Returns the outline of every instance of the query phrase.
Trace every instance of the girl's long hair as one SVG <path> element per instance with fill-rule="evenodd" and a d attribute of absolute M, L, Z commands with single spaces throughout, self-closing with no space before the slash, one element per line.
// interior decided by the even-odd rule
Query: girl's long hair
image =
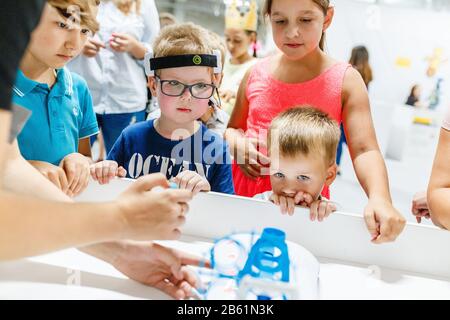
<path fill-rule="evenodd" d="M 367 48 L 364 46 L 358 46 L 353 48 L 349 62 L 361 75 L 367 87 L 368 87 L 370 83 L 373 79 L 372 69 L 369 63 L 369 54 Z"/>

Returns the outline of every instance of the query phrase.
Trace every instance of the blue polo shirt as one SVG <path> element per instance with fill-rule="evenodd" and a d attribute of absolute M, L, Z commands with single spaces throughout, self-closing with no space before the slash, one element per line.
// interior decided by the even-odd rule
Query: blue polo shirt
<path fill-rule="evenodd" d="M 16 84 L 13 88 L 13 102 L 32 111 L 32 115 L 17 138 L 20 150 L 25 159 L 44 161 L 57 165 L 67 155 L 78 151 L 79 139 L 86 138 L 99 132 L 98 127 L 89 90 L 85 80 L 78 75 L 70 72 L 65 68 L 57 70 L 57 78 L 54 86 L 50 89 L 47 84 L 39 83 L 28 78 L 19 69 L 16 80 Z"/>

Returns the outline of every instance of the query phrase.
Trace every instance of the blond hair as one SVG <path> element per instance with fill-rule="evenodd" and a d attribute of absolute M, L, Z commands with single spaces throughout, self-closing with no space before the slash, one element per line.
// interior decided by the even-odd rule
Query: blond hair
<path fill-rule="evenodd" d="M 175 16 L 172 14 L 168 12 L 162 12 L 159 14 L 160 26 L 162 28 L 173 24 L 177 24 L 178 22 Z M 165 24 L 161 23 L 165 20 L 168 22 Z"/>
<path fill-rule="evenodd" d="M 56 9 L 60 15 L 66 18 L 75 18 L 76 22 L 86 26 L 90 31 L 94 33 L 99 30 L 99 24 L 96 18 L 96 12 L 97 8 L 100 3 L 100 0 L 47 0 L 47 3 Z"/>
<path fill-rule="evenodd" d="M 161 30 L 160 34 L 155 40 L 153 47 L 154 58 L 188 54 L 212 54 L 211 46 L 207 43 L 210 36 L 207 30 L 199 26 L 192 23 L 185 23 L 183 24 L 171 25 Z"/>
<path fill-rule="evenodd" d="M 210 39 L 209 43 L 212 50 L 219 50 L 221 54 L 221 64 L 223 68 L 225 61 L 226 50 L 226 46 L 222 38 L 216 33 L 212 31 L 208 30 L 208 33 L 210 37 Z"/>
<path fill-rule="evenodd" d="M 299 154 L 308 155 L 312 153 L 316 153 L 322 157 L 328 165 L 335 163 L 337 147 L 340 137 L 340 129 L 337 123 L 333 120 L 325 113 L 309 106 L 299 106 L 287 110 L 280 114 L 272 121 L 268 134 L 268 143 L 269 153 L 274 146 L 281 156 L 295 157 Z"/>
<path fill-rule="evenodd" d="M 159 35 L 155 40 L 153 46 L 153 53 L 155 58 L 172 56 L 190 54 L 212 54 L 214 49 L 208 42 L 212 40 L 209 31 L 200 26 L 192 23 L 184 23 L 180 24 L 170 25 L 162 29 Z"/>
<path fill-rule="evenodd" d="M 321 8 L 324 15 L 325 17 L 327 14 L 328 10 L 330 7 L 330 0 L 310 0 L 312 1 Z M 273 0 L 265 0 L 262 11 L 263 16 L 270 16 L 272 11 L 271 12 Z M 324 50 L 326 37 L 324 32 L 322 32 L 322 36 L 320 40 L 319 46 L 322 51 Z"/>

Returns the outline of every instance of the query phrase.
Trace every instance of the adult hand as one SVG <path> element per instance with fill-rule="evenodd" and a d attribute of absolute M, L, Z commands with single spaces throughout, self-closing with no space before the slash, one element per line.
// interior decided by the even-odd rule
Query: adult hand
<path fill-rule="evenodd" d="M 152 243 L 133 242 L 129 241 L 124 244 L 123 248 L 112 263 L 115 268 L 130 278 L 145 285 L 152 286 L 164 292 L 175 299 L 184 299 L 191 296 L 191 289 L 198 286 L 196 274 L 185 265 L 205 266 L 209 266 L 209 262 L 204 262 L 199 258 L 180 251 L 162 246 L 158 244 Z"/>
<path fill-rule="evenodd" d="M 83 55 L 84 55 L 91 58 L 91 57 L 95 57 L 102 48 L 104 49 L 105 48 L 105 44 L 102 42 L 98 40 L 91 38 L 87 40 L 87 41 L 83 48 Z"/>
<path fill-rule="evenodd" d="M 147 51 L 146 47 L 134 37 L 128 34 L 120 33 L 113 33 L 109 42 L 111 49 L 117 52 L 126 52 L 131 54 L 135 58 L 139 60 L 143 60 Z"/>
<path fill-rule="evenodd" d="M 175 189 L 168 189 L 169 183 L 164 175 L 159 173 L 142 176 L 138 179 L 124 192 L 116 199 L 119 209 L 120 220 L 124 222 L 124 226 L 121 239 L 148 240 L 167 240 L 178 239 L 181 233 L 179 229 L 185 222 L 185 216 L 189 208 L 187 203 L 192 199 L 192 192 L 187 190 Z"/>
<path fill-rule="evenodd" d="M 67 179 L 65 171 L 60 167 L 47 162 L 41 161 L 36 161 L 30 160 L 28 162 L 51 182 L 62 191 L 67 194 L 69 185 Z"/>

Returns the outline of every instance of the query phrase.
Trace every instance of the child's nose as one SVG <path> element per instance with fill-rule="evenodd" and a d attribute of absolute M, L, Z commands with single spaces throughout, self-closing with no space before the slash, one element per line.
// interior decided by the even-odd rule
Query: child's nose
<path fill-rule="evenodd" d="M 181 98 L 186 99 L 191 99 L 192 96 L 190 91 L 189 88 L 186 87 L 183 92 L 181 96 Z"/>
<path fill-rule="evenodd" d="M 77 32 L 76 28 L 75 30 L 71 30 L 70 34 L 65 44 L 66 49 L 72 50 L 76 50 L 80 47 L 81 43 L 81 40 Z"/>
<path fill-rule="evenodd" d="M 285 183 L 282 188 L 282 192 L 285 196 L 290 197 L 294 197 L 297 193 L 299 191 L 299 187 L 296 181 L 291 179 L 286 179 Z"/>
<path fill-rule="evenodd" d="M 295 38 L 299 36 L 299 27 L 295 25 L 287 28 L 286 35 L 289 38 Z"/>
<path fill-rule="evenodd" d="M 284 193 L 284 196 L 290 198 L 294 198 L 296 194 L 291 192 L 287 192 L 289 193 Z"/>
<path fill-rule="evenodd" d="M 295 190 L 291 188 L 286 188 L 282 190 L 283 195 L 287 197 L 295 197 L 296 193 L 297 193 L 296 190 Z"/>

